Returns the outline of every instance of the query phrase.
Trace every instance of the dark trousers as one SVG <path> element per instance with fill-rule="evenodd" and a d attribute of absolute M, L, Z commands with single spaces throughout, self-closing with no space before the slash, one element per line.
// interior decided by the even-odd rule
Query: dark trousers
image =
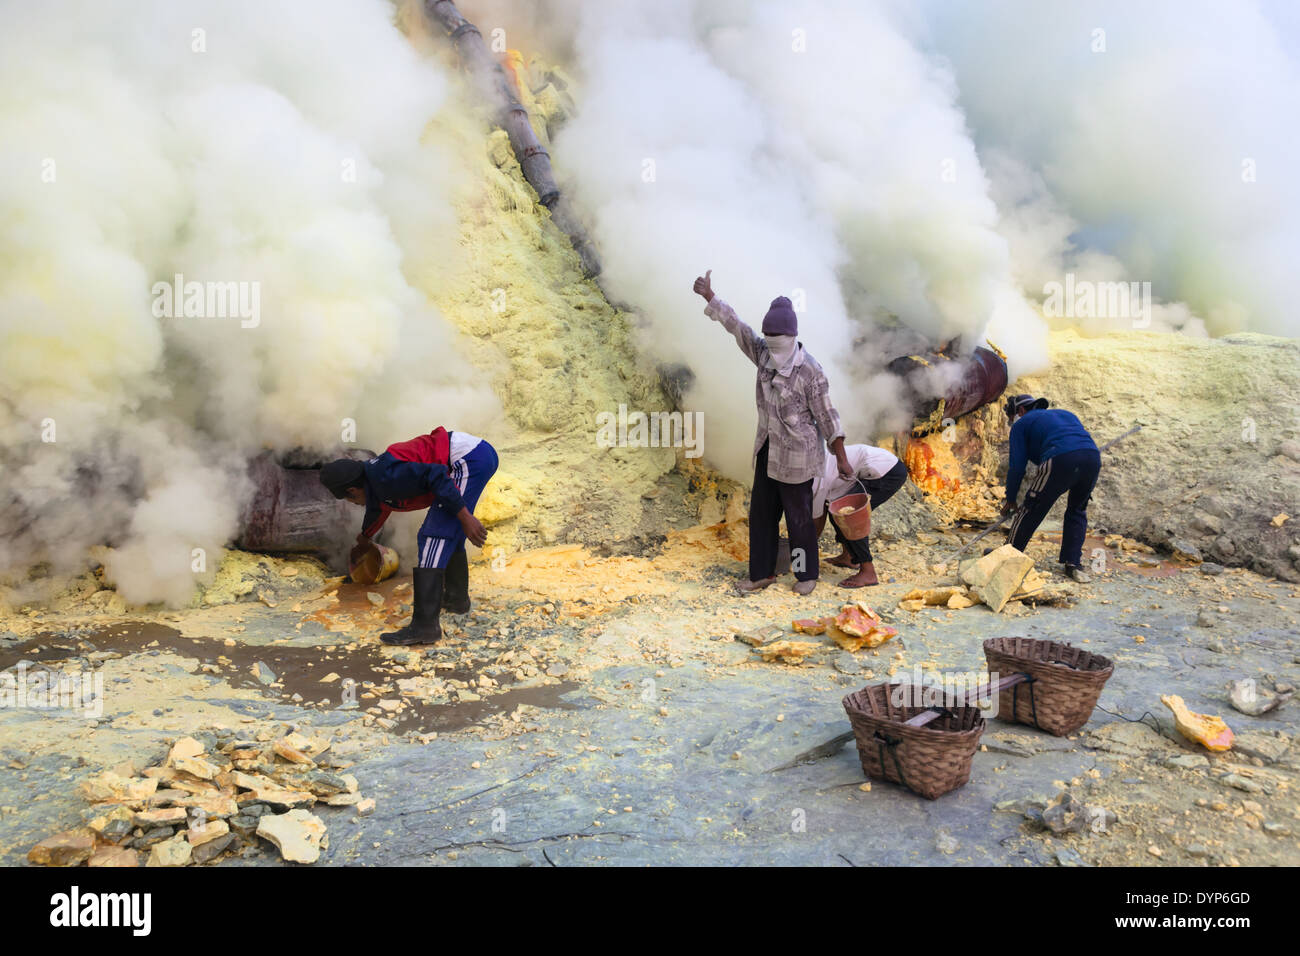
<path fill-rule="evenodd" d="M 1040 467 L 1025 497 L 1024 506 L 1008 530 L 1008 542 L 1021 551 L 1025 551 L 1032 536 L 1057 500 L 1068 493 L 1059 559 L 1065 565 L 1080 566 L 1087 524 L 1087 505 L 1099 474 L 1100 454 L 1095 448 L 1063 453 L 1045 460 Z"/>
<path fill-rule="evenodd" d="M 779 542 L 779 522 L 784 512 L 794 568 L 799 567 L 801 548 L 803 569 L 795 572 L 796 580 L 816 580 L 819 575 L 817 535 L 812 515 L 812 479 L 795 484 L 776 481 L 767 475 L 768 446 L 765 442 L 757 455 L 749 514 L 749 578 L 755 581 L 774 576 Z"/>
<path fill-rule="evenodd" d="M 862 481 L 861 485 L 869 497 L 872 511 L 891 498 L 906 482 L 909 474 L 905 464 L 900 460 L 891 470 L 878 478 Z M 831 520 L 836 539 L 848 552 L 854 562 L 859 564 L 873 561 L 868 536 L 856 541 L 846 539 L 832 515 Z M 859 485 L 855 484 L 852 493 L 857 491 Z M 829 501 L 824 506 L 829 510 Z"/>

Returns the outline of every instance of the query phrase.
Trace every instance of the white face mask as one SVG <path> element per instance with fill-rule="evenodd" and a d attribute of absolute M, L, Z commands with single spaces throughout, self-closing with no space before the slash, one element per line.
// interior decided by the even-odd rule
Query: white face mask
<path fill-rule="evenodd" d="M 769 350 L 768 366 L 775 369 L 781 374 L 788 374 L 794 359 L 798 344 L 796 335 L 765 335 L 764 340 Z"/>

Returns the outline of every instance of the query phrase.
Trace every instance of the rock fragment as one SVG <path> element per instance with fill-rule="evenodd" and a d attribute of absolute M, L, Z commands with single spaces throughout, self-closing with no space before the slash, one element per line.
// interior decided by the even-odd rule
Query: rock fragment
<path fill-rule="evenodd" d="M 53 835 L 37 843 L 27 854 L 28 861 L 34 864 L 48 866 L 75 866 L 88 860 L 94 851 L 95 847 L 94 834 L 88 831 L 67 831 Z"/>
<path fill-rule="evenodd" d="M 265 838 L 277 847 L 283 859 L 290 862 L 315 863 L 319 858 L 326 831 L 325 824 L 314 814 L 302 809 L 294 809 L 285 813 L 265 815 L 260 819 L 256 832 L 258 836 Z"/>
<path fill-rule="evenodd" d="M 192 851 L 191 846 L 183 833 L 177 833 L 169 839 L 156 844 L 151 847 L 146 867 L 171 867 L 184 866 L 190 864 Z"/>

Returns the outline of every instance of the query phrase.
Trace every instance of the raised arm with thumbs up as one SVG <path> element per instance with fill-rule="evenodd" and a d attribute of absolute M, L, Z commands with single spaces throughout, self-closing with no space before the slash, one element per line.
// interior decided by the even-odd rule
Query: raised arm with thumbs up
<path fill-rule="evenodd" d="M 707 302 L 712 302 L 714 295 L 711 285 L 711 270 L 708 270 L 704 276 L 696 278 L 693 291 L 697 294 L 701 295 Z"/>
<path fill-rule="evenodd" d="M 736 584 L 745 593 L 768 587 L 774 580 L 780 522 L 783 515 L 789 536 L 795 592 L 804 596 L 814 589 L 819 573 L 816 529 L 812 517 L 812 479 L 822 473 L 828 448 L 842 476 L 854 474 L 843 447 L 844 431 L 829 397 L 829 387 L 823 370 L 798 340 L 798 319 L 790 299 L 779 295 L 765 313 L 761 334 L 740 319 L 733 308 L 713 291 L 710 269 L 694 280 L 693 291 L 706 300 L 705 314 L 724 327 L 756 367 L 755 396 L 758 418 L 753 457 L 754 481 L 750 504 L 749 577 Z"/>

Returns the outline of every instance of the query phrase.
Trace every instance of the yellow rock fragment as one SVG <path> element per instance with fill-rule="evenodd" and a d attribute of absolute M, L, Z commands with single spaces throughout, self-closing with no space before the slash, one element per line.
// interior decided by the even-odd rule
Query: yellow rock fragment
<path fill-rule="evenodd" d="M 1211 751 L 1220 752 L 1229 750 L 1233 743 L 1233 734 L 1221 717 L 1195 713 L 1189 710 L 1180 696 L 1174 695 L 1161 695 L 1161 701 L 1174 715 L 1176 727 L 1183 736 L 1194 742 L 1199 743 Z"/>
<path fill-rule="evenodd" d="M 875 648 L 897 635 L 897 630 L 882 623 L 878 614 L 865 603 L 844 604 L 840 613 L 828 624 L 827 633 L 838 646 L 850 652 L 855 652 L 864 648 Z"/>
<path fill-rule="evenodd" d="M 961 579 L 982 602 L 996 612 L 1001 611 L 1017 592 L 1033 568 L 1033 560 L 1009 544 L 1002 546 L 962 568 Z"/>
<path fill-rule="evenodd" d="M 813 642 L 782 640 L 765 645 L 758 649 L 762 659 L 766 662 L 774 662 L 778 661 L 788 664 L 799 664 L 818 649 L 819 645 Z"/>

